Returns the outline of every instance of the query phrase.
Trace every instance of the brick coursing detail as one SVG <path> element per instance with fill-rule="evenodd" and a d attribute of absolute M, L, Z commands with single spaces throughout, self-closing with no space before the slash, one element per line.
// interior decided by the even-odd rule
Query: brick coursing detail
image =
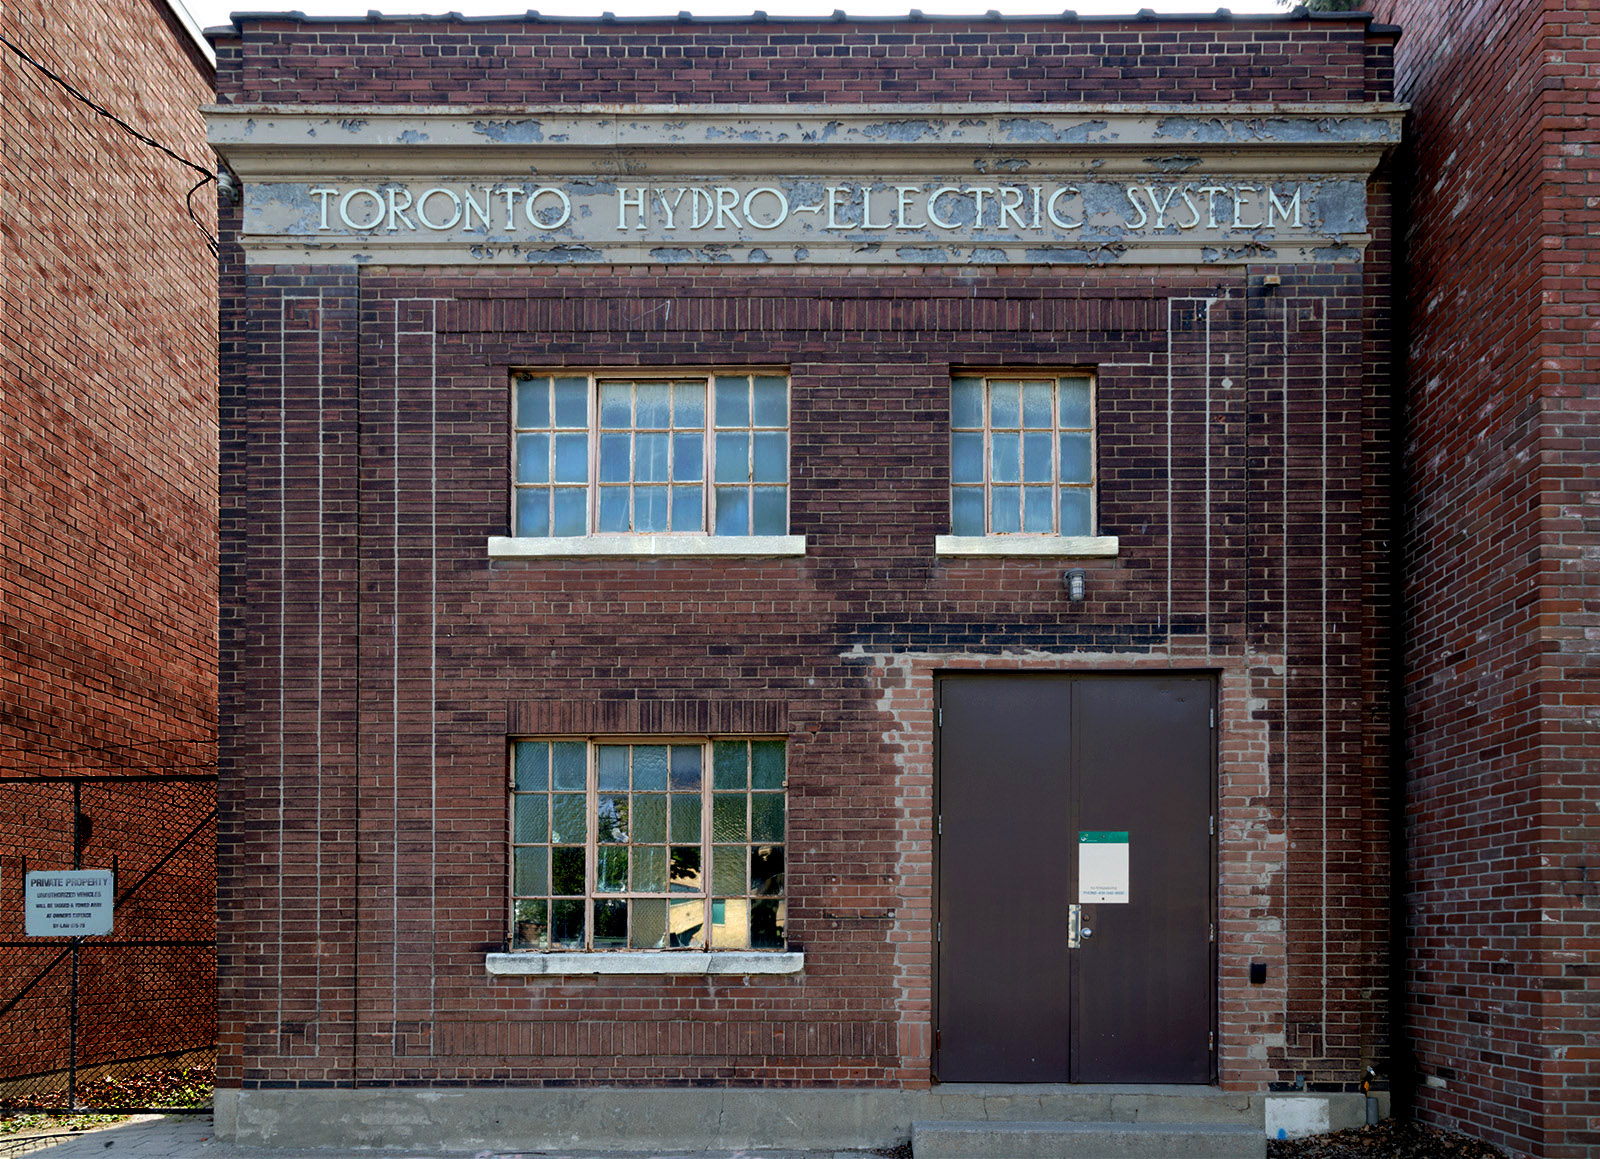
<path fill-rule="evenodd" d="M 1411 102 L 1407 255 L 1409 355 L 1405 370 L 1407 839 L 1409 1031 L 1419 1075 L 1417 1110 L 1428 1121 L 1468 1131 L 1517 1154 L 1570 1158 L 1600 1150 L 1595 1044 L 1600 1026 L 1593 1000 L 1600 751 L 1595 739 L 1597 479 L 1596 359 L 1593 353 L 1595 66 L 1588 51 L 1598 28 L 1590 5 L 1568 2 L 1384 0 L 1379 14 L 1404 26 L 1395 64 L 1400 98 Z"/>

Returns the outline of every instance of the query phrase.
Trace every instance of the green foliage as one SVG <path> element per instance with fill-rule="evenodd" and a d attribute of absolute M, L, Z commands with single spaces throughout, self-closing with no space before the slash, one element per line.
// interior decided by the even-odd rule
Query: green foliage
<path fill-rule="evenodd" d="M 204 1106 L 211 1101 L 214 1082 L 214 1069 L 208 1065 L 171 1069 L 127 1076 L 107 1076 L 80 1082 L 77 1093 L 77 1106 L 81 1111 L 96 1108 L 187 1107 Z M 25 1114 L 6 1114 L 0 1118 L 0 1133 L 14 1132 L 26 1128 L 9 1125 L 19 1118 L 39 1118 L 41 1112 L 55 1112 L 50 1117 L 60 1124 L 83 1117 L 77 1114 L 66 1115 L 68 1101 L 64 1079 L 55 1090 L 38 1091 L 24 1096 L 6 1096 L 3 1108 L 4 1112 L 29 1112 Z"/>
<path fill-rule="evenodd" d="M 1311 11 L 1336 12 L 1365 10 L 1368 5 L 1359 0 L 1278 0 L 1279 4 L 1286 8 L 1294 8 L 1303 7 Z"/>

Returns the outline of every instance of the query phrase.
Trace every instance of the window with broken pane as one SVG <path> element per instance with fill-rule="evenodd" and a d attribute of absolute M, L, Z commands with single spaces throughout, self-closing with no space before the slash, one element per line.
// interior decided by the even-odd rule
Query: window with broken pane
<path fill-rule="evenodd" d="M 1082 373 L 1051 375 L 955 375 L 951 384 L 951 530 L 957 536 L 1020 534 L 1070 536 L 1093 535 L 1095 470 L 1092 377 Z"/>
<path fill-rule="evenodd" d="M 520 374 L 513 380 L 513 534 L 530 537 L 565 537 L 597 534 L 784 535 L 788 530 L 788 456 L 789 382 L 784 374 L 743 372 L 656 377 L 591 374 Z"/>
<path fill-rule="evenodd" d="M 511 943 L 513 950 L 783 949 L 785 924 L 786 753 L 781 739 L 671 739 L 656 740 L 529 739 L 512 744 Z"/>

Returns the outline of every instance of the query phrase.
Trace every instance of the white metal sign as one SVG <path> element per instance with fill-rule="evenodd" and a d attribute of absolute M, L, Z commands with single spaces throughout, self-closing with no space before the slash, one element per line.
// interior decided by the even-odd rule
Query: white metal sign
<path fill-rule="evenodd" d="M 25 935 L 30 936 L 87 936 L 109 934 L 113 929 L 114 876 L 110 870 L 75 870 L 66 871 L 28 872 L 25 882 Z"/>
<path fill-rule="evenodd" d="M 1125 831 L 1081 831 L 1079 842 L 1079 903 L 1128 903 L 1130 898 L 1129 833 Z"/>

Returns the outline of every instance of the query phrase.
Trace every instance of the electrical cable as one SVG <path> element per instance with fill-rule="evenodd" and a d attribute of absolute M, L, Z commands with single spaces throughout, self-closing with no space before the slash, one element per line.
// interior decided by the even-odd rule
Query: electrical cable
<path fill-rule="evenodd" d="M 217 180 L 214 172 L 192 161 L 136 128 L 84 93 L 70 82 L 36 59 L 10 38 L 0 32 L 0 41 L 13 53 L 60 87 L 71 96 L 97 114 L 111 121 L 143 143 L 157 150 L 202 175 L 202 180 L 193 186 L 186 197 L 186 213 L 205 238 L 208 249 L 215 258 L 220 252 L 217 240 L 196 216 L 192 201 L 193 195 L 206 184 Z"/>

